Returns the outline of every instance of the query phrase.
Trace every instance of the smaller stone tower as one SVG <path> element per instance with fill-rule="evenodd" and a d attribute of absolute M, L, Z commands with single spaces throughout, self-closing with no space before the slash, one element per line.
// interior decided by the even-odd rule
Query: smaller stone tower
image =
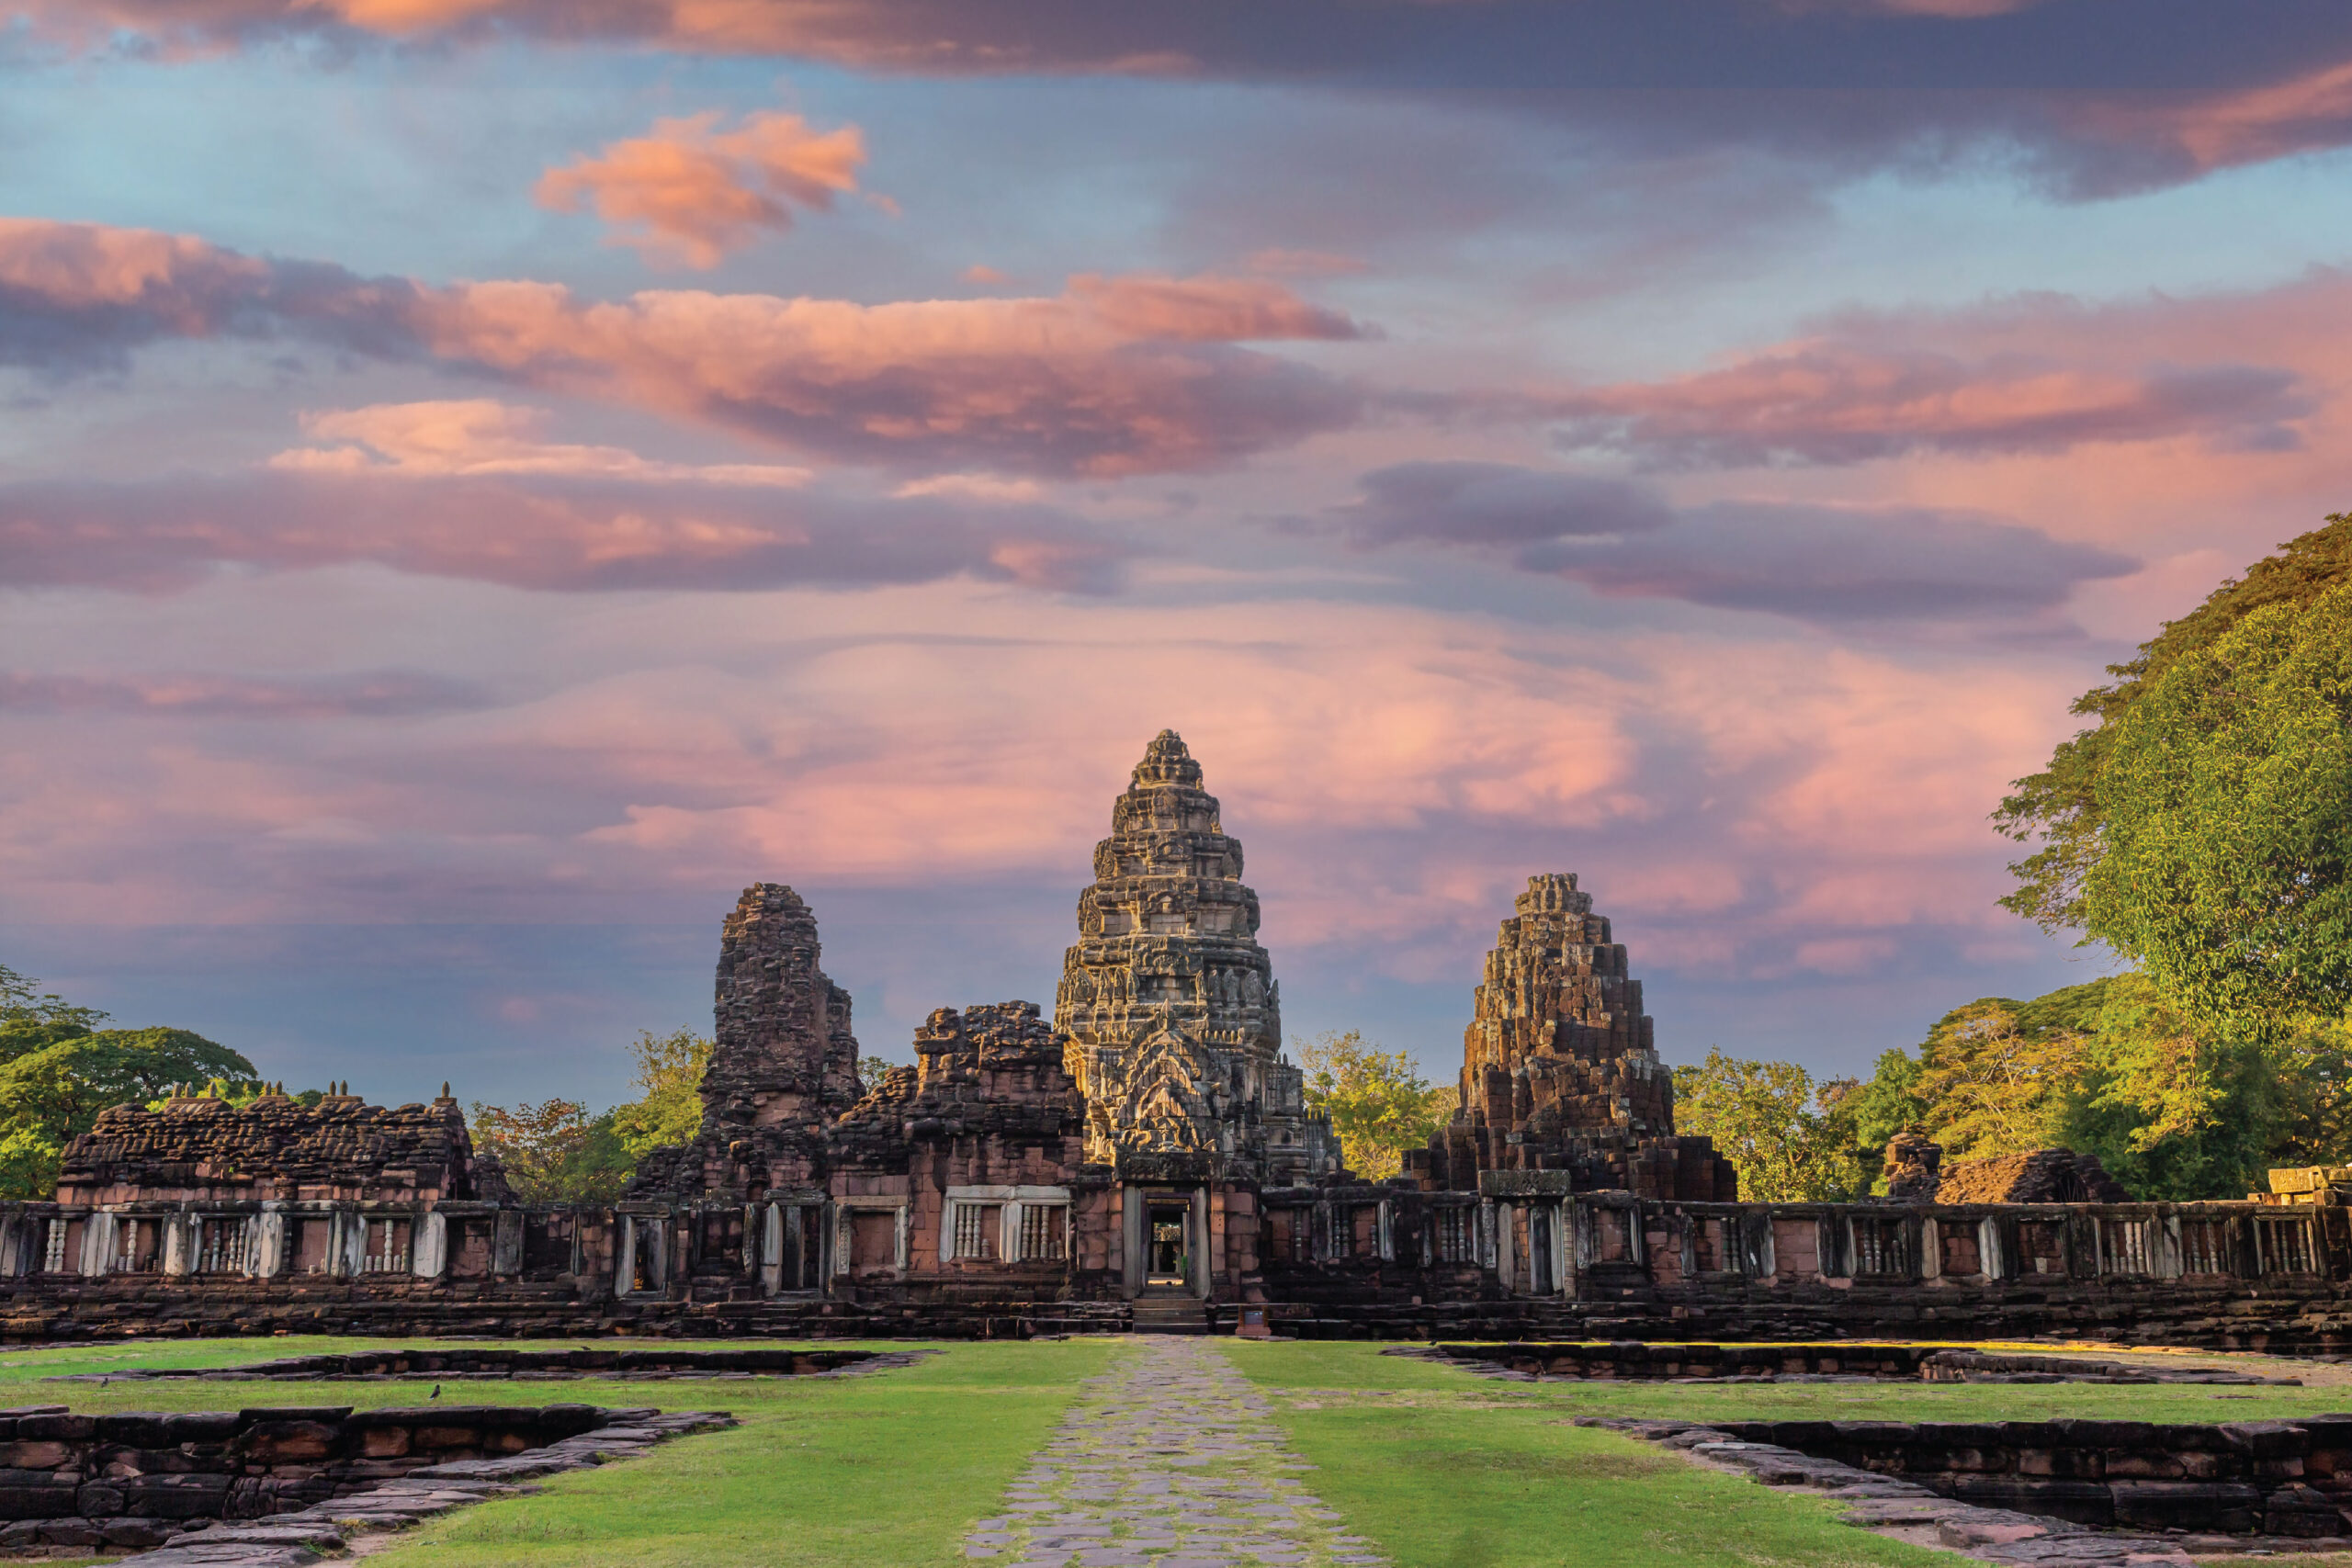
<path fill-rule="evenodd" d="M 723 924 L 716 987 L 714 1052 L 702 1083 L 703 1120 L 695 1141 L 683 1149 L 656 1151 L 642 1162 L 632 1191 L 752 1198 L 769 1190 L 808 1187 L 821 1179 L 825 1128 L 858 1099 L 857 1043 L 852 1032 L 850 994 L 822 974 L 816 917 L 791 887 L 766 883 L 747 888 Z"/>
<path fill-rule="evenodd" d="M 1566 1170 L 1577 1190 L 1630 1190 L 1646 1197 L 1702 1201 L 1736 1200 L 1736 1176 L 1706 1138 L 1674 1134 L 1672 1072 L 1656 1055 L 1639 982 L 1630 976 L 1626 953 L 1571 873 L 1532 876 L 1489 952 L 1465 1036 L 1460 1111 L 1408 1165 L 1434 1187 L 1474 1189 L 1481 1170 Z"/>

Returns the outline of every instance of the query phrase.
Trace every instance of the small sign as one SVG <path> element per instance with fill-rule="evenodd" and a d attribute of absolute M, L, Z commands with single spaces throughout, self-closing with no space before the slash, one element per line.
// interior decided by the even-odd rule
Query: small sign
<path fill-rule="evenodd" d="M 1263 1306 L 1246 1306 L 1239 1307 L 1236 1334 L 1238 1337 L 1261 1339 L 1271 1338 L 1271 1332 L 1267 1325 L 1266 1310 Z"/>

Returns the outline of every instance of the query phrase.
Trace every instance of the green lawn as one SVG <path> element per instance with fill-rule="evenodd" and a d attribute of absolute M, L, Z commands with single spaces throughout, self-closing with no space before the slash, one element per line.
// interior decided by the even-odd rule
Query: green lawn
<path fill-rule="evenodd" d="M 1962 1561 L 1844 1527 L 1820 1500 L 1696 1469 L 1668 1451 L 1568 1424 L 1577 1416 L 1989 1420 L 2092 1415 L 2165 1421 L 2225 1421 L 2352 1408 L 2352 1385 L 2295 1389 L 2151 1385 L 1703 1384 L 1495 1381 L 1453 1366 L 1383 1355 L 1374 1343 L 1222 1342 L 1222 1351 L 1269 1392 L 1275 1416 L 1314 1470 L 1306 1483 L 1403 1568 L 1578 1568 L 1634 1562 L 1648 1568 L 1902 1568 Z M 990 1513 L 1076 1394 L 1078 1381 L 1105 1370 L 1124 1342 L 1110 1338 L 1064 1342 L 953 1344 L 916 1366 L 860 1378 L 444 1382 L 445 1403 L 570 1403 L 733 1410 L 743 1427 L 665 1446 L 645 1461 L 551 1479 L 540 1494 L 458 1512 L 378 1552 L 387 1568 L 565 1568 L 576 1564 L 892 1568 L 957 1563 L 966 1527 Z M 90 1412 L 309 1404 L 367 1406 L 421 1404 L 428 1385 L 414 1382 L 43 1383 L 44 1376 L 145 1366 L 230 1366 L 294 1353 L 399 1343 L 383 1339 L 164 1341 L 0 1354 L 0 1404 L 54 1403 Z M 2263 1371 L 2339 1374 L 2291 1363 L 2252 1363 Z"/>
<path fill-rule="evenodd" d="M 1300 1454 L 1317 1468 L 1306 1482 L 1402 1568 L 1848 1568 L 1958 1564 L 1957 1556 L 1899 1543 L 1840 1524 L 1830 1504 L 1695 1467 L 1678 1455 L 1608 1433 L 1573 1427 L 1561 1407 L 1526 1385 L 1495 1382 L 1447 1366 L 1377 1355 L 1377 1345 L 1226 1342 L 1227 1354 L 1272 1395 L 1276 1416 Z M 1623 1385 L 1631 1393 L 1658 1393 L 1657 1386 Z"/>
<path fill-rule="evenodd" d="M 1677 1418 L 1696 1420 L 1815 1419 L 1983 1421 L 2080 1417 L 2215 1423 L 2352 1410 L 2352 1387 L 2221 1387 L 2188 1384 L 1932 1384 L 1910 1382 L 1838 1383 L 1720 1383 L 1551 1379 L 1531 1383 L 1482 1377 L 1465 1369 L 1380 1353 L 1385 1347 L 1369 1342 L 1276 1342 L 1232 1345 L 1246 1369 L 1274 1368 L 1263 1375 L 1291 1391 L 1325 1390 L 1389 1407 L 1429 1396 L 1468 1397 L 1498 1405 L 1540 1407 L 1552 1418 L 1580 1416 Z M 2340 1376 L 2340 1369 L 2250 1357 L 2238 1363 L 2265 1375 Z"/>
<path fill-rule="evenodd" d="M 1105 1369 L 1122 1342 L 1106 1338 L 1066 1342 L 957 1344 L 915 1366 L 855 1378 L 445 1382 L 442 1400 L 473 1404 L 591 1403 L 604 1405 L 731 1410 L 744 1424 L 735 1430 L 678 1440 L 637 1461 L 550 1478 L 538 1495 L 496 1501 L 433 1521 L 370 1559 L 390 1568 L 472 1568 L 478 1565 L 629 1564 L 629 1568 L 878 1567 L 956 1562 L 966 1528 L 990 1513 L 1077 1393 L 1079 1381 Z M 413 1382 L 41 1383 L 41 1376 L 131 1366 L 227 1366 L 281 1355 L 393 1342 L 310 1340 L 176 1342 L 0 1355 L 0 1404 L 66 1403 L 78 1411 L 184 1410 L 271 1404 L 405 1405 L 421 1403 L 430 1385 Z"/>

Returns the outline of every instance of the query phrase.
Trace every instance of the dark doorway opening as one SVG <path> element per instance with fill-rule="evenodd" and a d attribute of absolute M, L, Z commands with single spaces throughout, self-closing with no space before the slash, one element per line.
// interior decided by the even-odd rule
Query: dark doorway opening
<path fill-rule="evenodd" d="M 1190 1278 L 1190 1214 L 1188 1206 L 1153 1204 L 1148 1213 L 1148 1283 L 1154 1285 L 1187 1285 Z"/>

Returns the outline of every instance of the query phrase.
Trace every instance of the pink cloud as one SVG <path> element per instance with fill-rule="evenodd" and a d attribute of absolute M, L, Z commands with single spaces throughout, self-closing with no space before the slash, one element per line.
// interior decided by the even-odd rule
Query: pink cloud
<path fill-rule="evenodd" d="M 0 579 L 14 586 L 83 585 L 157 592 L 187 588 L 231 566 L 277 572 L 368 562 L 407 572 L 553 592 L 624 590 L 752 591 L 795 585 L 842 587 L 923 581 L 958 574 L 1045 589 L 1080 590 L 1105 586 L 1133 549 L 1045 509 L 1001 506 L 978 513 L 923 499 L 865 502 L 802 492 L 786 499 L 755 487 L 679 486 L 497 475 L 459 478 L 310 467 L 224 479 L 175 479 L 125 485 L 64 483 L 0 487 Z"/>
<path fill-rule="evenodd" d="M 621 447 L 548 443 L 537 438 L 548 422 L 542 411 L 481 399 L 372 405 L 358 409 L 306 412 L 300 419 L 305 434 L 326 445 L 290 449 L 272 457 L 269 467 L 291 472 L 421 478 L 536 476 L 783 487 L 805 485 L 812 476 L 807 468 L 765 465 L 689 465 L 650 460 Z"/>
<path fill-rule="evenodd" d="M 2075 107 L 2065 117 L 2084 132 L 2120 144 L 2171 153 L 2193 172 L 2203 173 L 2341 146 L 2352 136 L 2352 63 L 2331 63 L 2271 84 L 2225 92 L 2161 92 L 2096 98 Z"/>
<path fill-rule="evenodd" d="M 243 677 L 192 672 L 160 675 L 99 676 L 0 671 L 0 710 L 27 714 L 129 714 L 202 719 L 243 718 L 300 721 L 352 717 L 403 717 L 480 709 L 491 700 L 477 683 L 413 671 L 381 671 L 303 678 Z"/>
<path fill-rule="evenodd" d="M 813 453 L 853 460 L 1109 475 L 1213 468 L 1355 421 L 1362 394 L 1325 372 L 1243 345 L 1270 341 L 1343 341 L 1366 335 L 1354 321 L 1262 279 L 1078 275 L 1059 296 L 883 303 L 684 290 L 642 292 L 620 301 L 583 300 L 563 286 L 522 280 L 428 287 L 400 279 L 365 280 L 334 266 L 251 259 L 183 236 L 20 220 L 0 228 L 0 360 L 63 372 L 120 363 L 135 346 L 164 338 L 305 336 L 383 358 L 427 358 L 512 380 L 727 426 Z"/>
<path fill-rule="evenodd" d="M 707 269 L 767 233 L 788 231 L 797 212 L 830 210 L 837 195 L 854 193 L 866 154 L 862 132 L 854 125 L 818 133 L 800 116 L 761 111 L 745 116 L 736 130 L 719 130 L 720 115 L 714 111 L 685 118 L 659 119 L 648 136 L 609 143 L 597 156 L 547 172 L 536 189 L 540 205 L 566 212 L 591 207 L 615 231 L 612 243 L 635 246 L 647 255 Z"/>
<path fill-rule="evenodd" d="M 2312 405 L 2296 375 L 2276 367 L 2238 363 L 2103 367 L 2020 349 L 1973 354 L 1904 343 L 1883 329 L 1855 338 L 1820 337 L 1736 357 L 1724 367 L 1661 382 L 1621 384 L 1560 399 L 1567 443 L 1628 451 L 1649 464 L 1683 467 L 1736 467 L 1791 461 L 1832 464 L 1863 462 L 1925 449 L 1965 453 L 2057 450 L 2088 443 L 2153 441 L 2189 434 L 2227 441 L 2292 442 L 2291 423 Z M 1967 337 L 1965 321 L 1952 321 L 1938 335 Z"/>

